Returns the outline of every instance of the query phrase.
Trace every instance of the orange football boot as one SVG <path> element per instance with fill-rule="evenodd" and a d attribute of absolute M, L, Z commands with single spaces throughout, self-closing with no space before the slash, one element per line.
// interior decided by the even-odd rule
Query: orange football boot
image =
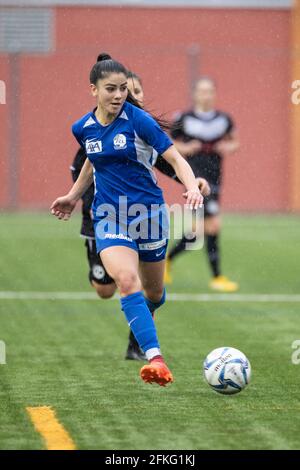
<path fill-rule="evenodd" d="M 145 383 L 156 383 L 161 386 L 165 386 L 169 383 L 173 383 L 173 376 L 171 372 L 165 363 L 162 359 L 154 359 L 147 365 L 143 366 L 140 371 L 140 375 L 142 379 Z"/>

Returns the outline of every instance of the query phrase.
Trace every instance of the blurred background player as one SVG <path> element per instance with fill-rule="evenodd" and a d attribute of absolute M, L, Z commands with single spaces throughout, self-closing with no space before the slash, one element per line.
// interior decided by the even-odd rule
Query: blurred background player
<path fill-rule="evenodd" d="M 193 109 L 183 113 L 177 118 L 171 131 L 171 135 L 178 150 L 188 161 L 196 177 L 201 175 L 208 181 L 212 193 L 204 199 L 204 229 L 206 246 L 209 262 L 213 276 L 209 284 L 210 288 L 223 292 L 235 292 L 238 288 L 238 284 L 230 280 L 221 273 L 219 243 L 219 236 L 221 227 L 220 210 L 220 197 L 222 178 L 222 161 L 224 156 L 231 154 L 238 149 L 239 143 L 234 130 L 234 123 L 228 114 L 215 109 L 216 93 L 216 87 L 214 81 L 207 77 L 202 77 L 196 82 L 193 95 Z M 165 283 L 172 283 L 171 264 L 178 255 L 184 252 L 187 242 L 194 241 L 184 236 L 168 253 L 166 265 Z"/>
<path fill-rule="evenodd" d="M 114 281 L 107 273 L 100 258 L 97 253 L 96 246 L 94 229 L 91 210 L 94 196 L 94 185 L 93 183 L 82 197 L 82 221 L 80 233 L 81 237 L 85 239 L 85 243 L 89 268 L 89 280 L 91 284 L 95 289 L 100 298 L 107 299 L 112 297 L 116 291 L 117 287 Z M 144 93 L 141 78 L 133 72 L 129 72 L 127 84 L 128 88 L 133 96 L 137 100 L 143 105 L 144 101 Z M 126 349 L 125 359 L 132 360 L 146 360 L 146 356 L 139 346 L 131 330 L 130 329 L 127 351 Z M 72 177 L 74 182 L 76 181 L 87 157 L 84 150 L 81 146 L 77 152 L 70 168 L 72 173 Z M 171 165 L 159 155 L 154 166 L 164 174 L 179 182 L 175 172 Z M 199 188 L 201 192 L 204 196 L 210 193 L 208 182 L 203 178 L 198 178 Z"/>

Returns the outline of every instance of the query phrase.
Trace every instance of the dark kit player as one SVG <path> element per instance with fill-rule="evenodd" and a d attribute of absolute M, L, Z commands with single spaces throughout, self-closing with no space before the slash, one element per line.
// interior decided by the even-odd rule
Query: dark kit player
<path fill-rule="evenodd" d="M 212 79 L 204 77 L 198 80 L 195 86 L 193 97 L 194 103 L 193 109 L 180 115 L 174 124 L 171 135 L 178 151 L 187 159 L 196 177 L 201 176 L 207 180 L 211 189 L 211 194 L 204 199 L 204 230 L 209 263 L 212 271 L 213 277 L 209 285 L 212 289 L 223 292 L 235 292 L 238 288 L 238 284 L 230 280 L 225 276 L 221 274 L 219 246 L 219 236 L 221 227 L 220 208 L 219 202 L 222 182 L 222 163 L 223 157 L 232 153 L 240 146 L 235 134 L 233 121 L 228 114 L 215 109 L 216 88 Z M 176 256 L 184 251 L 186 246 L 191 240 L 184 237 L 169 252 L 166 263 L 165 282 L 170 284 L 171 280 L 170 266 Z"/>

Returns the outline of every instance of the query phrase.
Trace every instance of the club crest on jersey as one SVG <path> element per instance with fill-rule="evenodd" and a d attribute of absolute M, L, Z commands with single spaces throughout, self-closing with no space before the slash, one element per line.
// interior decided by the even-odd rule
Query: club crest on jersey
<path fill-rule="evenodd" d="M 124 149 L 127 147 L 126 136 L 123 134 L 118 134 L 114 137 L 113 141 L 114 145 L 114 149 L 118 150 L 120 149 Z"/>
<path fill-rule="evenodd" d="M 87 139 L 85 142 L 86 153 L 88 154 L 92 154 L 101 153 L 102 151 L 102 141 L 101 141 L 94 139 Z"/>

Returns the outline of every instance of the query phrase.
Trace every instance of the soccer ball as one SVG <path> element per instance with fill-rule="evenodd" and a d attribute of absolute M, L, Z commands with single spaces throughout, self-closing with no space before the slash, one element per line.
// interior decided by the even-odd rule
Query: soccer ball
<path fill-rule="evenodd" d="M 208 384 L 216 391 L 223 394 L 234 394 L 239 392 L 245 388 L 250 381 L 251 373 L 251 366 L 249 361 L 243 353 L 237 349 L 230 347 L 220 347 L 210 352 L 206 358 L 203 365 L 204 369 L 204 376 Z"/>

